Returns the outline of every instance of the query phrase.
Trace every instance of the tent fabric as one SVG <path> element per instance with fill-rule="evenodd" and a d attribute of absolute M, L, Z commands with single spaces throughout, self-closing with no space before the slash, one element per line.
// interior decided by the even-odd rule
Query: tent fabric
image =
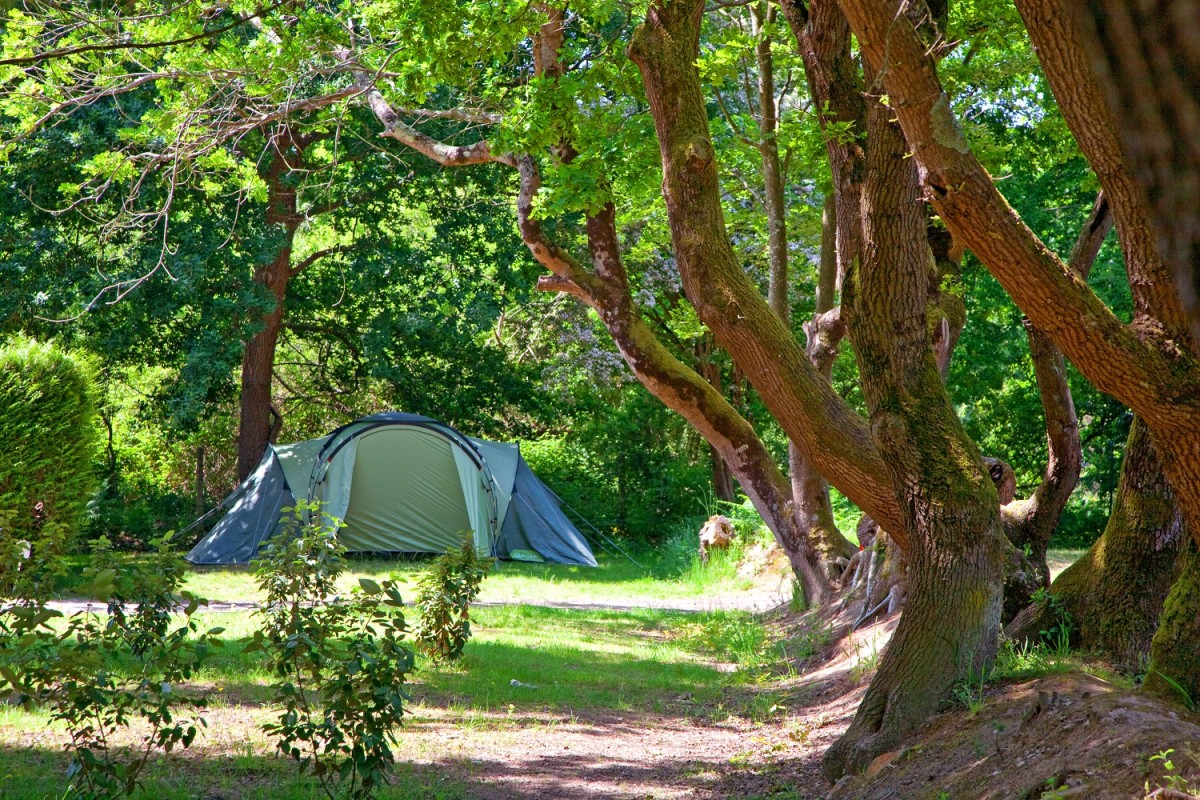
<path fill-rule="evenodd" d="M 491 552 L 491 532 L 496 530 L 497 521 L 494 509 L 493 493 L 484 471 L 477 466 L 478 452 L 473 459 L 468 452 L 460 448 L 454 448 L 452 453 L 469 521 L 469 528 L 474 534 L 473 542 L 477 552 Z"/>
<path fill-rule="evenodd" d="M 508 513 L 503 524 L 495 555 L 507 558 L 512 551 L 533 550 L 548 561 L 558 563 L 575 563 L 596 566 L 596 561 L 583 537 L 562 511 L 558 500 L 521 458 L 518 463 Z"/>
<path fill-rule="evenodd" d="M 262 543 L 278 530 L 281 509 L 304 499 L 322 502 L 322 513 L 342 521 L 338 537 L 350 552 L 443 552 L 461 544 L 463 532 L 471 532 L 477 551 L 505 558 L 515 551 L 536 554 L 547 561 L 593 566 L 597 564 L 588 543 L 562 511 L 556 497 L 530 470 L 516 445 L 466 437 L 448 425 L 420 415 L 387 412 L 366 417 L 340 427 L 324 437 L 269 449 L 258 469 L 224 501 L 227 513 L 186 557 L 195 564 L 245 563 L 254 557 Z"/>
<path fill-rule="evenodd" d="M 350 551 L 375 552 L 401 550 L 415 552 L 442 552 L 462 542 L 460 531 L 472 529 L 468 508 L 450 442 L 433 431 L 419 428 L 387 427 L 368 430 L 359 437 L 355 468 L 351 480 L 347 481 L 350 501 L 340 536 L 342 542 Z M 483 552 L 490 550 L 490 534 L 484 528 Z M 398 487 L 403 487 L 403 497 L 399 497 Z M 349 448 L 343 448 L 335 460 Z"/>
<path fill-rule="evenodd" d="M 222 504 L 228 510 L 217 526 L 188 553 L 187 560 L 197 564 L 246 563 L 254 557 L 262 543 L 274 535 L 278 528 L 282 509 L 296 502 L 288 486 L 284 471 L 274 449 L 269 447 L 256 469 Z"/>

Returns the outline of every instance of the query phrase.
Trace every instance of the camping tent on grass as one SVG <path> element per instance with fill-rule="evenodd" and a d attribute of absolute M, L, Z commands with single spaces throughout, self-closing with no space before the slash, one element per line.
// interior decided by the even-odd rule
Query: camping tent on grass
<path fill-rule="evenodd" d="M 561 509 L 558 499 L 531 471 L 515 445 L 469 438 L 443 423 L 418 415 L 388 412 L 357 419 L 322 438 L 269 448 L 257 468 L 222 504 L 227 514 L 186 556 L 193 564 L 230 564 L 251 561 L 262 544 L 279 530 L 281 510 L 301 500 L 322 502 L 322 513 L 344 521 L 338 539 L 352 552 L 443 552 L 461 543 L 463 530 L 471 532 L 477 552 L 508 558 L 596 566 L 595 558 L 587 542 Z"/>

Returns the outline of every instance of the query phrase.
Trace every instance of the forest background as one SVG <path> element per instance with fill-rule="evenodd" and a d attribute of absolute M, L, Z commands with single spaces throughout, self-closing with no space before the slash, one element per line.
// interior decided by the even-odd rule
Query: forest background
<path fill-rule="evenodd" d="M 501 167 L 447 170 L 411 151 L 381 146 L 364 109 L 348 107 L 313 140 L 306 164 L 274 164 L 268 156 L 272 128 L 261 126 L 210 149 L 182 170 L 141 169 L 125 144 L 167 124 L 164 104 L 184 101 L 149 83 L 125 93 L 66 105 L 51 119 L 9 116 L 5 172 L 9 187 L 0 223 L 0 332 L 46 338 L 91 355 L 99 380 L 100 490 L 91 508 L 85 538 L 104 536 L 133 550 L 207 511 L 237 484 L 241 370 L 276 301 L 261 274 L 285 246 L 295 251 L 270 376 L 269 437 L 281 443 L 314 437 L 358 416 L 388 407 L 440 418 L 473 435 L 520 441 L 531 464 L 584 518 L 633 545 L 652 547 L 714 508 L 713 499 L 734 500 L 730 478 L 704 440 L 635 381 L 596 316 L 567 296 L 537 291 L 540 268 L 521 241 L 513 211 L 514 181 Z M 744 266 L 766 292 L 770 269 L 769 224 L 757 138 L 762 127 L 759 45 L 772 44 L 791 271 L 786 297 L 796 338 L 815 309 L 828 172 L 817 115 L 781 23 L 762 24 L 747 4 L 708 14 L 701 59 L 733 241 Z M 944 63 L 967 134 L 1012 204 L 1045 241 L 1066 252 L 1091 208 L 1098 185 L 1068 133 L 1014 12 L 1001 4 L 956 6 L 950 19 L 963 44 Z M 968 314 L 946 384 L 967 431 L 985 453 L 1012 464 L 1020 497 L 1038 485 L 1046 458 L 1045 429 L 1021 314 L 992 277 L 968 253 L 958 286 Z M 679 358 L 711 375 L 781 463 L 787 463 L 787 438 L 684 299 L 656 183 L 642 180 L 641 196 L 620 214 L 638 310 Z M 1059 546 L 1087 546 L 1100 534 L 1112 502 L 1131 413 L 1069 370 L 1081 424 L 1083 474 L 1054 536 Z M 635 98 L 619 120 L 601 119 L 621 132 L 610 148 L 627 162 L 629 176 L 655 169 L 654 139 Z M 1118 247 L 1110 241 L 1099 254 L 1090 283 L 1127 321 L 1132 306 Z M 548 206 L 570 209 L 588 189 L 587 166 L 553 175 Z M 863 408 L 853 355 L 844 347 L 833 366 L 833 384 L 860 412 Z M 417 114 L 424 131 L 470 140 L 478 123 Z M 835 511 L 843 531 L 852 535 L 857 510 L 834 490 Z M 272 218 L 272 204 L 291 193 L 296 222 Z M 565 236 L 581 235 L 577 211 L 558 220 Z M 628 64 L 588 81 L 628 81 Z M 608 26 L 630 24 L 614 4 Z"/>

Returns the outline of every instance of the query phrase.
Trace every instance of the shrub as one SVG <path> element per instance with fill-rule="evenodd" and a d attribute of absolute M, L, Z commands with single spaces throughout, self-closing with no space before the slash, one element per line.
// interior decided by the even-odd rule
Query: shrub
<path fill-rule="evenodd" d="M 41 558 L 62 554 L 71 544 L 84 519 L 86 506 L 96 487 L 93 465 L 97 440 L 92 369 L 86 360 L 50 345 L 18 338 L 0 349 L 0 441 L 4 442 L 5 458 L 0 461 L 0 515 L 7 517 L 5 535 L 28 542 Z"/>
<path fill-rule="evenodd" d="M 469 605 L 478 595 L 483 580 L 492 565 L 492 559 L 480 559 L 469 539 L 459 548 L 449 551 L 436 559 L 431 569 L 422 579 L 418 588 L 417 606 L 420 613 L 420 623 L 415 639 L 418 647 L 432 659 L 440 661 L 451 661 L 459 658 L 470 636 Z"/>
<path fill-rule="evenodd" d="M 82 610 L 56 626 L 47 624 L 63 613 L 45 607 L 44 596 L 16 596 L 0 607 L 0 694 L 12 694 L 21 704 L 48 706 L 53 720 L 64 723 L 70 736 L 71 760 L 67 775 L 72 784 L 72 797 L 91 798 L 123 797 L 134 793 L 145 765 L 153 753 L 189 746 L 203 725 L 203 698 L 189 698 L 175 691 L 180 683 L 191 678 L 203 663 L 221 628 L 200 634 L 192 616 L 202 601 L 178 591 L 184 575 L 183 560 L 169 549 L 170 535 L 154 543 L 157 551 L 133 566 L 116 558 L 103 539 L 85 575 L 90 584 L 83 590 L 107 603 L 107 615 Z M 138 743 L 132 747 L 112 746 L 114 735 L 135 721 L 140 721 Z M 185 623 L 171 627 L 171 614 L 183 596 Z"/>
<path fill-rule="evenodd" d="M 258 582 L 267 599 L 259 615 L 263 625 L 246 651 L 265 651 L 277 680 L 273 687 L 274 701 L 284 709 L 275 722 L 263 726 L 265 733 L 276 738 L 279 750 L 299 763 L 301 773 L 310 769 L 330 798 L 369 798 L 384 783 L 395 760 L 391 749 L 407 698 L 402 686 L 413 665 L 412 652 L 402 645 L 406 630 L 400 594 L 392 580 L 379 584 L 364 577 L 351 596 L 338 595 L 336 581 L 345 568 L 344 547 L 336 540 L 337 521 L 320 514 L 318 506 L 300 503 L 286 520 L 283 531 L 269 543 L 257 567 Z"/>

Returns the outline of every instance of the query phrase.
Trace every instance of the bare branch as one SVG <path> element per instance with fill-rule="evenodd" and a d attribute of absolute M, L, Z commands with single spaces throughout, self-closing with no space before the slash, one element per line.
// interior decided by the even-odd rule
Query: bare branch
<path fill-rule="evenodd" d="M 318 261 L 328 256 L 349 251 L 351 247 L 344 245 L 339 245 L 319 250 L 311 254 L 293 266 L 290 271 L 290 276 L 295 277 L 303 272 Z"/>

